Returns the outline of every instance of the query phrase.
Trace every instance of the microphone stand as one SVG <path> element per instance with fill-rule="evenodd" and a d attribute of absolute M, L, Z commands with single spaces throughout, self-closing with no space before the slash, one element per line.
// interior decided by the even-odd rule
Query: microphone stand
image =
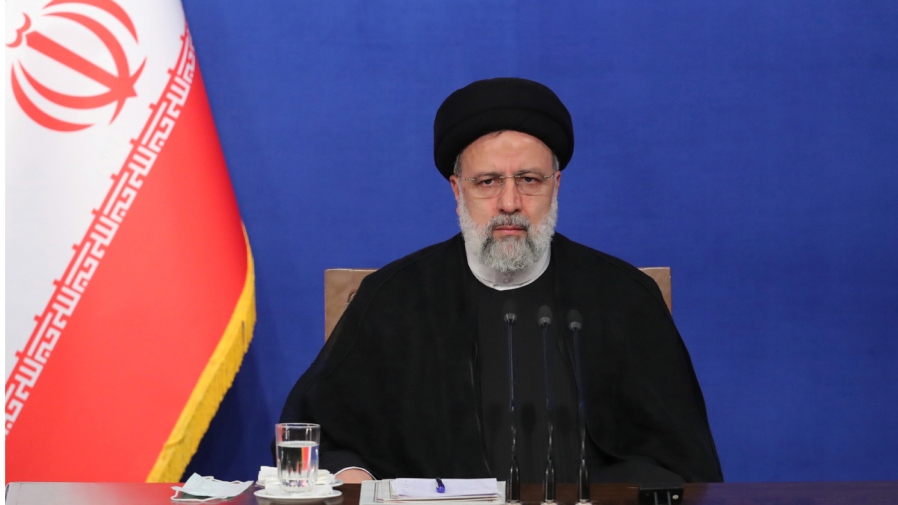
<path fill-rule="evenodd" d="M 547 429 L 548 436 L 547 449 L 547 460 L 544 481 L 543 504 L 551 504 L 555 503 L 555 470 L 553 458 L 553 443 L 555 408 L 553 400 L 554 382 L 554 360 L 550 355 L 551 346 L 550 341 L 551 310 L 544 304 L 539 310 L 538 317 L 538 322 L 542 332 L 544 367 L 544 373 L 546 397 Z"/>
<path fill-rule="evenodd" d="M 582 329 L 582 318 L 578 311 L 572 309 L 568 315 L 568 326 L 572 336 L 575 361 L 575 371 L 578 394 L 578 411 L 580 438 L 580 463 L 578 483 L 580 503 L 590 503 L 590 488 L 588 468 L 586 462 L 586 421 L 584 384 L 582 374 L 582 362 L 580 330 Z"/>
<path fill-rule="evenodd" d="M 520 476 L 518 463 L 516 453 L 516 423 L 514 393 L 514 364 L 513 341 L 513 330 L 516 319 L 516 309 L 515 304 L 512 300 L 508 300 L 505 304 L 503 312 L 506 325 L 509 355 L 509 406 L 511 433 L 511 462 L 508 479 L 506 483 L 506 503 L 520 503 Z"/>

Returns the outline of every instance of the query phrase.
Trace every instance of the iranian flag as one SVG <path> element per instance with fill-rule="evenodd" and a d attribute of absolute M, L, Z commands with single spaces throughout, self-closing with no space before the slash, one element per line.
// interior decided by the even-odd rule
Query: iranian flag
<path fill-rule="evenodd" d="M 178 481 L 240 366 L 251 339 L 255 319 L 253 262 L 214 125 L 185 17 L 179 0 L 7 0 L 6 5 L 6 419 L 6 481 Z"/>

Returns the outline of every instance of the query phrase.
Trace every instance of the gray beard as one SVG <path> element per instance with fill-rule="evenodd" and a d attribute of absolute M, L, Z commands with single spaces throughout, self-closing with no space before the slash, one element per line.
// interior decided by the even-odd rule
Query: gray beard
<path fill-rule="evenodd" d="M 459 197 L 459 224 L 465 241 L 468 247 L 477 252 L 480 263 L 489 268 L 506 273 L 524 270 L 540 259 L 550 246 L 557 220 L 557 192 L 553 197 L 549 211 L 542 221 L 534 225 L 527 217 L 521 214 L 501 214 L 493 218 L 484 227 L 479 227 L 469 213 L 462 193 Z M 526 231 L 525 237 L 507 236 L 497 240 L 493 235 L 493 231 L 499 226 L 510 226 L 522 226 Z"/>

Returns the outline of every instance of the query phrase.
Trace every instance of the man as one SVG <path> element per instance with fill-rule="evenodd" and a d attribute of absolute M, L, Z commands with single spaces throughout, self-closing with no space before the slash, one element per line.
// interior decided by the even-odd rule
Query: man
<path fill-rule="evenodd" d="M 322 425 L 321 465 L 348 480 L 374 477 L 508 477 L 512 423 L 517 429 L 517 450 L 522 482 L 541 482 L 547 456 L 548 420 L 554 420 L 553 454 L 558 482 L 576 482 L 579 461 L 578 399 L 582 396 L 585 409 L 587 461 L 593 481 L 639 482 L 718 481 L 723 480 L 700 389 L 687 352 L 654 281 L 629 264 L 554 233 L 561 176 L 573 153 L 574 139 L 570 114 L 554 93 L 545 86 L 525 79 L 500 78 L 475 82 L 451 94 L 438 110 L 434 126 L 434 160 L 455 194 L 462 234 L 393 262 L 367 277 L 314 363 L 299 380 L 287 399 L 280 422 L 315 422 Z M 509 362 L 504 313 L 508 299 L 517 304 L 512 366 Z M 574 346 L 563 319 L 573 308 L 582 313 L 581 346 Z M 555 316 L 548 342 L 542 341 L 536 313 L 545 304 Z M 515 414 L 509 410 L 511 372 L 514 376 Z M 580 372 L 575 374 L 577 357 L 583 358 Z"/>

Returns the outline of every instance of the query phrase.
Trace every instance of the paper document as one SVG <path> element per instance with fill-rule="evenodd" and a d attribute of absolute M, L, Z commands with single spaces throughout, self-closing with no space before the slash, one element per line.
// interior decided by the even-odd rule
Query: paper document
<path fill-rule="evenodd" d="M 493 498 L 498 495 L 496 478 L 486 479 L 442 479 L 445 491 L 441 493 L 437 491 L 437 483 L 435 479 L 417 479 L 401 478 L 390 481 L 391 498 L 396 499 L 412 499 L 410 500 L 456 498 L 460 497 L 473 498 Z"/>
<path fill-rule="evenodd" d="M 363 481 L 361 485 L 359 505 L 407 504 L 420 505 L 452 505 L 464 503 L 475 503 L 479 505 L 493 505 L 505 503 L 504 490 L 504 482 L 498 482 L 494 479 L 443 479 L 445 493 L 437 493 L 435 479 L 396 479 L 379 481 Z"/>

